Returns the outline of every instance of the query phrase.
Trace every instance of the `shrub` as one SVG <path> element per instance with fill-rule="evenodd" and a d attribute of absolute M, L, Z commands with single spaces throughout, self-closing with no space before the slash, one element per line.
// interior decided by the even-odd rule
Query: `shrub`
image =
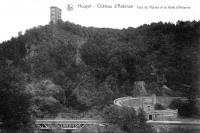
<path fill-rule="evenodd" d="M 180 116 L 185 117 L 191 117 L 195 115 L 195 113 L 196 115 L 198 111 L 196 107 L 195 101 L 190 100 L 184 101 L 178 99 L 174 99 L 176 100 L 173 100 L 169 106 L 171 109 L 178 109 L 178 112 Z"/>
<path fill-rule="evenodd" d="M 156 103 L 154 108 L 156 109 L 154 110 L 164 110 L 165 108 L 165 107 L 158 103 Z"/>
<path fill-rule="evenodd" d="M 124 107 L 120 107 L 113 105 L 109 106 L 104 108 L 104 117 L 105 121 L 111 125 L 116 125 L 121 129 L 119 130 L 128 133 L 153 133 L 153 131 L 150 126 L 146 124 L 146 119 L 143 111 L 141 109 L 137 115 L 136 112 L 133 108 Z"/>

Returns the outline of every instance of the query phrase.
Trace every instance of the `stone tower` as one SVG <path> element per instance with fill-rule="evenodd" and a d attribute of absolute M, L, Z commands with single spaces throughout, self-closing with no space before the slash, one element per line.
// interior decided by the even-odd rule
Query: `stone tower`
<path fill-rule="evenodd" d="M 63 20 L 61 18 L 61 14 L 62 10 L 60 8 L 53 6 L 51 7 L 50 8 L 50 23 L 51 21 L 54 25 L 55 24 L 60 20 Z"/>

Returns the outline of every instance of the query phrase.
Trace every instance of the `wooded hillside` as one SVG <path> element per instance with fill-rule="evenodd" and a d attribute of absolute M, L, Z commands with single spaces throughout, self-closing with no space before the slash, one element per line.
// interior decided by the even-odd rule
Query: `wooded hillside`
<path fill-rule="evenodd" d="M 145 81 L 148 94 L 154 93 L 162 96 L 164 92 L 163 85 L 169 87 L 172 92 L 168 95 L 177 96 L 195 97 L 198 96 L 200 63 L 199 59 L 200 43 L 200 22 L 185 22 L 179 21 L 175 24 L 158 22 L 134 28 L 122 29 L 123 30 L 89 27 L 85 27 L 68 22 L 62 22 L 56 25 L 48 25 L 36 27 L 28 30 L 22 35 L 0 44 L 0 106 L 4 106 L 6 111 L 17 101 L 7 100 L 12 96 L 28 99 L 32 102 L 23 103 L 30 108 L 28 112 L 31 116 L 40 118 L 49 117 L 57 117 L 59 113 L 67 112 L 69 117 L 73 117 L 74 112 L 79 115 L 75 117 L 82 117 L 83 112 L 89 117 L 97 117 L 103 108 L 113 102 L 114 99 L 123 96 L 140 95 L 138 91 L 134 86 L 134 81 Z M 0 118 L 9 120 L 7 115 L 3 114 Z M 22 113 L 27 107 L 24 108 L 20 108 Z"/>

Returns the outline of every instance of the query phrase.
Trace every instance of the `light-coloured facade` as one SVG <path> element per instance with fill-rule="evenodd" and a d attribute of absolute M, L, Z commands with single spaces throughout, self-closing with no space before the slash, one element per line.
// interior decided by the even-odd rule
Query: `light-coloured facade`
<path fill-rule="evenodd" d="M 161 110 L 157 110 L 156 111 L 155 106 L 157 103 L 156 95 L 152 95 L 152 97 L 143 97 L 139 98 L 142 99 L 140 103 L 142 106 L 142 108 L 146 114 L 146 116 L 148 120 L 172 120 L 176 119 L 178 114 L 178 110 L 167 109 Z"/>
<path fill-rule="evenodd" d="M 59 21 L 62 20 L 61 15 L 62 10 L 60 8 L 53 6 L 51 7 L 50 8 L 50 23 L 51 21 L 54 25 L 55 24 Z"/>
<path fill-rule="evenodd" d="M 167 109 L 165 110 L 154 110 L 146 112 L 147 119 L 150 120 L 160 120 L 158 121 L 163 120 L 175 120 L 177 118 L 178 110 Z"/>
<path fill-rule="evenodd" d="M 143 109 L 146 115 L 146 118 L 149 120 L 155 120 L 153 121 L 160 120 L 175 120 L 177 118 L 178 114 L 178 110 L 167 109 L 161 110 L 157 110 L 155 109 L 155 105 L 158 103 L 156 95 L 151 95 L 153 96 L 137 97 L 124 97 L 123 99 L 119 99 L 115 100 L 115 104 L 117 103 L 121 105 L 121 106 L 132 107 L 137 111 L 138 113 L 139 109 Z"/>

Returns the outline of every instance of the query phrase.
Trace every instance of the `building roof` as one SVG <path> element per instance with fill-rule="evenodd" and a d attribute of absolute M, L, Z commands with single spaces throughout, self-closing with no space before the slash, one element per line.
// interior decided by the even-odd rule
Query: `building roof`
<path fill-rule="evenodd" d="M 55 6 L 51 6 L 50 8 L 55 8 L 61 10 L 63 10 Z"/>
<path fill-rule="evenodd" d="M 165 110 L 155 110 L 147 111 L 147 113 L 177 113 L 179 111 L 177 110 L 167 109 Z"/>

